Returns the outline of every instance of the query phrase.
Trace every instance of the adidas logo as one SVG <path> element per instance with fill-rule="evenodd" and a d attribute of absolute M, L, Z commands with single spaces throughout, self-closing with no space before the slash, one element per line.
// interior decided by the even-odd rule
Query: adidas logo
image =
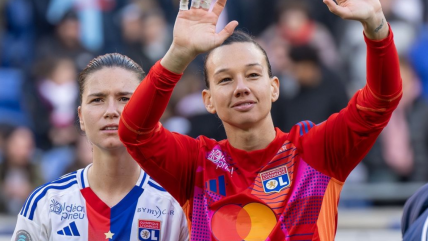
<path fill-rule="evenodd" d="M 65 227 L 61 230 L 57 231 L 57 234 L 61 235 L 70 236 L 80 236 L 80 234 L 74 221 L 69 224 L 69 225 Z"/>

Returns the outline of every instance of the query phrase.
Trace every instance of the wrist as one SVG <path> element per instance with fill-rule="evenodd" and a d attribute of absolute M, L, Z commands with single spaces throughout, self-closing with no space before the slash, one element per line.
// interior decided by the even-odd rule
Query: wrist
<path fill-rule="evenodd" d="M 364 26 L 364 32 L 367 38 L 374 40 L 379 40 L 383 39 L 387 37 L 389 32 L 389 28 L 385 17 L 382 11 L 378 12 L 380 13 L 375 14 L 371 17 L 362 22 L 363 28 Z"/>
<path fill-rule="evenodd" d="M 191 53 L 185 48 L 179 47 L 175 45 L 173 43 L 161 61 L 161 65 L 168 70 L 174 73 L 181 74 L 182 74 L 188 65 L 196 58 L 197 54 L 193 53 Z"/>

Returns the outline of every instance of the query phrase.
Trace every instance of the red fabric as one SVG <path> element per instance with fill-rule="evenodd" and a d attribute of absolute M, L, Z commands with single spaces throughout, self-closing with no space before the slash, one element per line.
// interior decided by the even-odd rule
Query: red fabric
<path fill-rule="evenodd" d="M 170 73 L 157 63 L 135 93 L 122 113 L 119 129 L 119 135 L 130 153 L 146 172 L 169 192 L 183 205 L 186 201 L 190 201 L 190 210 L 195 216 L 203 207 L 211 215 L 226 205 L 233 204 L 242 207 L 250 203 L 260 203 L 274 210 L 278 221 L 270 236 L 283 239 L 288 235 L 308 235 L 316 238 L 313 214 L 319 211 L 324 189 L 317 190 L 318 183 L 325 188 L 331 177 L 343 181 L 367 153 L 381 131 L 386 125 L 401 96 L 401 83 L 398 60 L 391 33 L 387 39 L 377 42 L 368 40 L 368 69 L 368 86 L 357 92 L 346 107 L 339 113 L 334 114 L 324 122 L 316 126 L 307 121 L 295 125 L 288 134 L 276 129 L 276 137 L 266 149 L 249 152 L 233 148 L 226 139 L 218 142 L 203 136 L 196 139 L 168 131 L 158 122 L 172 92 L 172 88 L 180 76 Z M 280 192 L 264 200 L 260 192 L 260 172 L 281 166 L 287 167 L 291 185 Z M 292 218 L 298 210 L 300 216 L 309 216 L 308 223 L 302 223 L 301 218 Z M 220 178 L 225 178 L 225 195 L 220 195 Z M 199 204 L 201 195 L 208 200 L 208 206 Z M 203 238 L 204 230 L 197 234 L 192 232 L 192 238 Z M 202 231 L 200 218 L 195 227 Z M 280 200 L 276 204 L 269 204 L 269 200 Z M 315 170 L 306 175 L 303 170 Z M 215 192 L 209 189 L 215 185 Z M 311 181 L 314 186 L 306 185 Z M 215 240 L 213 233 L 210 239 Z M 306 187 L 304 191 L 300 191 L 302 187 Z"/>

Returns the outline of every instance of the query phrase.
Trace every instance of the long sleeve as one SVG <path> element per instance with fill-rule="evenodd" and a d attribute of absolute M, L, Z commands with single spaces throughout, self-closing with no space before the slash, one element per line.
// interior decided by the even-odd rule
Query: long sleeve
<path fill-rule="evenodd" d="M 192 190 L 196 165 L 197 156 L 199 152 L 199 141 L 184 135 L 170 132 L 162 126 L 159 120 L 165 109 L 172 93 L 174 86 L 181 76 L 170 72 L 161 66 L 159 61 L 153 67 L 147 76 L 138 87 L 122 113 L 119 125 L 119 135 L 122 141 L 131 155 L 148 174 L 162 186 L 183 205 L 189 197 Z"/>
<path fill-rule="evenodd" d="M 318 170 L 343 182 L 349 174 L 364 157 L 370 149 L 383 128 L 387 125 L 393 111 L 397 106 L 402 94 L 402 88 L 401 79 L 399 71 L 399 64 L 397 52 L 393 40 L 393 34 L 390 28 L 390 33 L 388 37 L 380 41 L 373 41 L 366 38 L 367 48 L 367 83 L 365 87 L 357 92 L 349 102 L 347 107 L 338 113 L 331 116 L 324 122 L 314 127 L 306 134 L 298 138 L 297 142 L 303 158 L 311 165 Z"/>
<path fill-rule="evenodd" d="M 123 141 L 134 141 L 127 138 L 144 138 L 150 135 L 158 123 L 161 117 L 164 112 L 169 101 L 174 87 L 182 75 L 173 73 L 161 66 L 160 61 L 158 61 L 152 68 L 151 70 L 136 90 L 131 99 L 125 107 L 121 116 L 119 133 Z"/>

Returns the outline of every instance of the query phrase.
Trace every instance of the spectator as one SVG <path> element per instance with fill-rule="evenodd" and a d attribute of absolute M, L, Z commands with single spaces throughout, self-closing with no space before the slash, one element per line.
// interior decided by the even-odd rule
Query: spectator
<path fill-rule="evenodd" d="M 281 87 L 281 94 L 278 101 L 274 105 L 272 113 L 275 124 L 281 129 L 289 129 L 301 120 L 310 120 L 315 123 L 319 123 L 327 119 L 332 114 L 338 112 L 347 105 L 348 99 L 344 85 L 336 75 L 322 64 L 315 49 L 308 45 L 304 45 L 296 47 L 292 47 L 289 54 L 291 62 L 290 67 L 290 72 L 292 79 L 287 78 L 281 82 L 281 86 L 284 86 L 285 90 Z M 283 84 L 285 81 L 293 83 L 287 83 Z"/>
<path fill-rule="evenodd" d="M 380 137 L 366 157 L 363 162 L 366 165 L 369 172 L 369 182 L 392 182 L 407 181 L 428 182 L 428 176 L 428 105 L 421 95 L 421 85 L 408 61 L 402 58 L 400 62 L 400 66 L 403 83 L 403 97 L 397 108 L 394 112 L 389 123 L 380 135 Z"/>
<path fill-rule="evenodd" d="M 5 210 L 0 210 L 2 212 L 16 215 L 33 189 L 42 183 L 43 181 L 40 175 L 37 162 L 39 157 L 35 147 L 34 139 L 33 135 L 29 129 L 24 127 L 18 127 L 10 130 L 10 131 L 6 136 L 4 160 L 0 165 L 0 183 L 2 195 L 5 199 L 0 201 L 4 203 Z"/>
<path fill-rule="evenodd" d="M 261 34 L 260 38 L 264 45 L 265 46 L 269 46 L 269 42 L 279 37 L 292 46 L 311 45 L 319 52 L 320 59 L 323 64 L 329 67 L 337 67 L 338 61 L 338 52 L 337 52 L 334 40 L 330 32 L 321 24 L 313 20 L 310 15 L 308 6 L 302 2 L 287 2 L 285 3 L 281 2 L 278 7 L 276 22 L 268 28 Z"/>
<path fill-rule="evenodd" d="M 75 12 L 69 12 L 65 14 L 55 27 L 55 33 L 50 36 L 46 36 L 40 40 L 40 41 L 37 45 L 36 60 L 40 60 L 42 61 L 47 58 L 52 58 L 56 56 L 67 57 L 72 59 L 77 67 L 78 70 L 82 70 L 93 56 L 93 54 L 89 51 L 81 44 L 80 37 L 80 30 L 81 24 L 79 21 Z"/>

